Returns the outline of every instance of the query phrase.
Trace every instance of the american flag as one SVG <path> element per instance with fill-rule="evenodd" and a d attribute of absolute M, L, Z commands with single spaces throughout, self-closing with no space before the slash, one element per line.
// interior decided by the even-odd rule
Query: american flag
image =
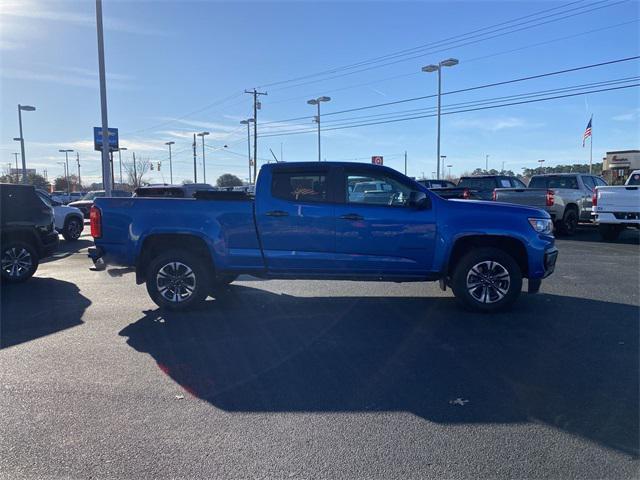
<path fill-rule="evenodd" d="M 583 135 L 583 148 L 585 145 L 586 139 L 592 135 L 592 116 L 590 119 Z"/>

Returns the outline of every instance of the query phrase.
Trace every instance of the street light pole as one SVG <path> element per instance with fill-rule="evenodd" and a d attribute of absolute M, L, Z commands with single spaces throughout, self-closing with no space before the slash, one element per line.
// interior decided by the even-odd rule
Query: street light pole
<path fill-rule="evenodd" d="M 331 100 L 331 98 L 326 96 L 322 96 L 316 99 L 312 99 L 307 101 L 308 104 L 317 106 L 317 114 L 316 121 L 318 126 L 317 130 L 318 136 L 318 161 L 321 162 L 321 120 L 320 107 L 320 103 L 327 102 Z"/>
<path fill-rule="evenodd" d="M 444 169 L 446 157 L 446 155 L 441 155 L 440 158 L 442 162 L 442 176 L 444 176 Z"/>
<path fill-rule="evenodd" d="M 247 126 L 247 132 L 248 150 L 248 154 L 249 176 L 249 183 L 253 183 L 251 181 L 252 174 L 251 176 L 251 169 L 252 165 L 251 158 L 251 141 L 250 124 L 255 121 L 254 120 L 253 118 L 248 118 L 250 119 L 242 120 L 240 123 L 244 125 L 245 123 Z"/>
<path fill-rule="evenodd" d="M 538 160 L 539 165 L 540 163 L 540 173 L 543 174 L 544 172 L 543 166 L 542 165 L 544 161 L 545 163 L 545 160 L 544 159 L 540 159 L 541 160 Z"/>
<path fill-rule="evenodd" d="M 96 0 L 96 15 L 97 35 L 98 51 L 99 71 L 100 89 L 101 111 L 102 135 L 102 165 L 103 187 L 107 197 L 111 197 L 112 183 L 109 159 L 109 144 L 108 121 L 106 86 L 105 61 L 104 50 L 103 25 L 102 12 L 102 0 Z"/>
<path fill-rule="evenodd" d="M 35 107 L 27 105 L 22 105 L 18 104 L 18 109 L 20 141 L 21 152 L 22 166 L 22 183 L 27 183 L 26 161 L 25 156 L 25 152 L 23 131 L 21 113 L 23 111 L 35 111 L 36 109 Z"/>
<path fill-rule="evenodd" d="M 129 150 L 125 147 L 119 147 L 118 151 L 119 155 L 119 162 L 120 184 L 122 189 L 123 181 L 122 170 L 122 166 L 121 151 L 124 151 Z"/>
<path fill-rule="evenodd" d="M 206 131 L 197 134 L 198 137 L 199 135 L 202 139 L 202 147 L 203 167 L 203 182 L 206 183 L 206 171 L 205 150 L 205 136 L 210 134 Z"/>
<path fill-rule="evenodd" d="M 170 142 L 165 142 L 165 145 L 168 145 L 169 149 L 169 155 L 170 175 L 170 183 L 173 184 L 172 169 L 172 152 L 171 145 L 175 144 L 175 142 L 173 141 L 168 141 Z"/>
<path fill-rule="evenodd" d="M 449 168 L 448 175 L 450 179 L 451 177 L 451 169 L 452 165 L 448 164 L 450 165 L 447 165 L 448 170 Z"/>
<path fill-rule="evenodd" d="M 443 66 L 450 67 L 457 65 L 459 61 L 453 58 L 449 58 L 440 62 L 436 65 L 434 64 L 426 66 L 422 68 L 422 72 L 437 72 L 438 76 L 437 112 L 437 166 L 436 179 L 440 179 L 440 155 L 441 133 L 441 72 Z"/>
<path fill-rule="evenodd" d="M 75 151 L 71 149 L 59 149 L 60 154 L 61 153 L 65 153 L 65 175 L 67 187 L 67 195 L 68 197 L 70 193 L 69 176 L 68 154 L 69 153 Z"/>

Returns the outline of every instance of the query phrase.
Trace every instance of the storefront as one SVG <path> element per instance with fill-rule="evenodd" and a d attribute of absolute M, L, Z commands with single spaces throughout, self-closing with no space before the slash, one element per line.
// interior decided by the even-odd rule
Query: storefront
<path fill-rule="evenodd" d="M 640 169 L 640 150 L 628 150 L 626 151 L 615 151 L 607 152 L 605 157 L 603 159 L 603 176 L 609 184 L 614 185 L 624 184 L 631 171 Z"/>

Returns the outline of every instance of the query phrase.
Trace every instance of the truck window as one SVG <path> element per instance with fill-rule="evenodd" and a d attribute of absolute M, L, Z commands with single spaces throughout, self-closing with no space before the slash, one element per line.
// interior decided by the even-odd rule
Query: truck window
<path fill-rule="evenodd" d="M 516 178 L 512 178 L 510 179 L 513 186 L 513 188 L 526 188 L 526 186 L 523 182 Z"/>
<path fill-rule="evenodd" d="M 627 182 L 627 185 L 630 185 L 635 186 L 640 185 L 640 174 L 636 173 L 635 173 L 631 175 Z"/>
<path fill-rule="evenodd" d="M 373 176 L 364 176 L 361 174 L 352 173 L 347 175 L 346 184 L 347 188 L 347 192 L 346 196 L 348 203 L 358 203 L 382 205 L 397 206 L 404 206 L 408 200 L 411 188 L 392 177 L 381 174 Z"/>
<path fill-rule="evenodd" d="M 496 182 L 495 178 L 489 177 L 463 177 L 460 181 L 457 186 L 460 187 L 465 187 L 470 189 L 481 190 L 493 190 L 496 186 Z"/>
<path fill-rule="evenodd" d="M 593 177 L 583 175 L 582 178 L 583 182 L 587 188 L 593 191 L 595 187 L 595 183 Z"/>
<path fill-rule="evenodd" d="M 529 188 L 547 188 L 570 189 L 578 189 L 578 184 L 576 176 L 555 176 L 547 176 L 533 177 L 529 184 Z"/>
<path fill-rule="evenodd" d="M 325 173 L 308 173 L 286 172 L 274 172 L 273 176 L 271 190 L 273 198 L 274 197 L 292 201 L 317 202 L 327 202 L 328 187 L 327 178 Z"/>

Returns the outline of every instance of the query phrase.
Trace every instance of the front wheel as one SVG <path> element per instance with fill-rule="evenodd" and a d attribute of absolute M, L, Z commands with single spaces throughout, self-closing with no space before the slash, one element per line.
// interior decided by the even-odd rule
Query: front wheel
<path fill-rule="evenodd" d="M 147 270 L 146 283 L 147 290 L 151 298 L 159 307 L 171 310 L 186 310 L 201 305 L 208 295 L 209 287 L 209 277 L 203 265 L 202 259 L 186 251 L 172 250 L 160 255 L 152 260 Z"/>
<path fill-rule="evenodd" d="M 75 241 L 79 239 L 82 233 L 84 226 L 84 222 L 78 217 L 75 216 L 68 219 L 65 224 L 62 234 L 66 241 Z"/>
<path fill-rule="evenodd" d="M 561 221 L 559 222 L 558 227 L 559 233 L 567 236 L 571 236 L 575 235 L 577 229 L 578 223 L 578 215 L 577 211 L 573 208 L 566 208 L 565 212 Z"/>
<path fill-rule="evenodd" d="M 499 249 L 486 247 L 474 249 L 462 257 L 455 267 L 452 278 L 452 289 L 457 300 L 461 302 L 465 307 L 475 311 L 488 313 L 503 310 L 511 306 L 520 294 L 522 286 L 522 273 L 517 263 L 509 254 Z"/>
<path fill-rule="evenodd" d="M 0 258 L 1 274 L 1 278 L 3 282 L 12 283 L 18 283 L 23 282 L 32 277 L 37 269 L 39 260 L 36 250 L 28 243 L 20 241 L 9 241 L 3 246 Z"/>

